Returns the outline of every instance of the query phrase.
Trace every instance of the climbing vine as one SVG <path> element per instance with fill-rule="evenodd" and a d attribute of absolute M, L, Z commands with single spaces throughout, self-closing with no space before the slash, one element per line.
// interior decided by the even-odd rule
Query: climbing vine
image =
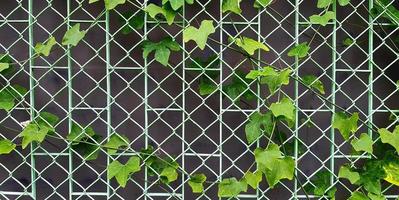
<path fill-rule="evenodd" d="M 267 45 L 249 36 L 241 35 L 236 38 L 230 37 L 227 45 L 208 37 L 215 33 L 216 29 L 212 20 L 208 19 L 200 22 L 190 24 L 183 28 L 183 42 L 196 44 L 199 49 L 204 50 L 210 41 L 234 51 L 237 55 L 241 55 L 253 65 L 253 69 L 246 73 L 239 69 L 233 72 L 232 81 L 220 87 L 216 80 L 218 74 L 204 69 L 217 69 L 221 63 L 217 54 L 205 60 L 198 58 L 193 61 L 190 67 L 202 70 L 197 90 L 200 95 L 205 96 L 221 91 L 223 96 L 236 104 L 244 103 L 256 97 L 247 86 L 253 82 L 266 86 L 268 94 L 277 96 L 277 102 L 261 101 L 267 110 L 256 112 L 250 115 L 245 126 L 245 134 L 248 145 L 262 142 L 265 146 L 254 149 L 253 153 L 255 162 L 245 173 L 243 177 L 231 177 L 218 180 L 209 180 L 204 173 L 191 174 L 183 170 L 173 157 L 159 157 L 154 147 L 138 150 L 132 150 L 127 136 L 114 132 L 104 144 L 100 135 L 95 132 L 95 128 L 81 124 L 74 123 L 65 139 L 54 134 L 59 118 L 55 115 L 46 111 L 39 113 L 24 125 L 23 130 L 14 130 L 3 125 L 0 125 L 12 131 L 18 132 L 21 143 L 7 139 L 0 140 L 0 154 L 8 154 L 17 148 L 26 149 L 30 144 L 39 145 L 48 138 L 68 141 L 69 147 L 79 152 L 81 158 L 91 163 L 97 159 L 99 150 L 103 149 L 113 156 L 122 151 L 134 153 L 126 162 L 114 160 L 106 167 L 108 179 L 114 179 L 121 187 L 125 187 L 130 177 L 134 178 L 134 174 L 146 168 L 150 176 L 159 177 L 160 184 L 169 184 L 177 180 L 179 176 L 186 176 L 193 193 L 203 193 L 205 184 L 218 183 L 218 197 L 234 197 L 250 188 L 257 189 L 264 179 L 271 189 L 284 180 L 299 179 L 296 175 L 296 162 L 292 146 L 297 145 L 301 150 L 301 143 L 297 140 L 290 143 L 284 142 L 285 134 L 278 129 L 281 124 L 291 128 L 295 125 L 297 104 L 281 93 L 280 89 L 294 82 L 303 86 L 336 110 L 333 114 L 331 126 L 340 133 L 343 139 L 351 144 L 354 155 L 365 154 L 370 156 L 359 166 L 344 164 L 339 169 L 338 178 L 345 179 L 358 188 L 348 199 L 355 200 L 374 200 L 385 199 L 381 185 L 384 181 L 399 187 L 399 125 L 392 130 L 377 127 L 362 120 L 357 112 L 349 112 L 325 97 L 326 91 L 323 83 L 315 74 L 297 75 L 294 68 L 282 68 L 270 65 L 267 61 L 254 57 L 256 52 L 270 53 Z M 168 25 L 182 26 L 173 20 L 181 13 L 182 7 L 195 4 L 195 0 L 163 0 L 161 5 L 150 3 L 144 7 L 139 7 L 139 13 L 127 12 L 118 20 L 123 24 L 122 33 L 127 34 L 144 27 L 144 18 L 147 16 L 159 21 L 166 21 Z M 60 41 L 54 37 L 50 37 L 45 41 L 37 43 L 34 48 L 34 54 L 30 59 L 49 56 L 58 42 L 67 48 L 73 48 L 78 45 L 92 26 L 83 31 L 78 22 L 67 30 Z M 149 39 L 141 44 L 143 58 L 153 58 L 165 67 L 169 66 L 170 55 L 181 50 L 181 44 L 168 36 L 156 41 Z M 312 184 L 300 185 L 309 200 L 309 195 L 334 199 L 337 188 L 330 182 L 331 172 L 321 171 L 316 174 Z M 9 112 L 17 105 L 29 106 L 23 99 L 29 90 L 19 85 L 11 85 L 7 83 L 0 92 L 0 109 Z M 370 16 L 372 18 L 380 13 L 393 24 L 399 25 L 399 10 L 389 3 L 389 0 L 376 0 Z M 313 25 L 325 26 L 335 20 L 336 13 L 329 10 L 333 0 L 317 0 L 317 8 L 323 9 L 323 13 L 310 16 L 309 20 Z M 300 60 L 306 58 L 311 50 L 311 40 L 294 45 L 288 52 L 287 56 Z M 6 53 L 0 55 L 0 73 L 5 77 L 12 75 L 17 63 Z M 222 11 L 238 15 L 242 13 L 240 6 L 242 0 L 222 0 Z M 124 5 L 125 0 L 104 0 L 105 11 L 112 11 L 115 7 Z M 256 0 L 253 6 L 258 9 L 266 9 L 273 4 L 272 0 Z M 359 124 L 366 126 L 370 132 L 378 134 L 372 136 L 366 133 L 358 133 Z M 345 47 L 357 42 L 347 38 L 342 42 Z M 338 0 L 339 6 L 347 6 L 351 0 Z M 89 0 L 89 3 L 97 3 L 101 0 Z M 256 166 L 254 171 L 252 166 Z"/>

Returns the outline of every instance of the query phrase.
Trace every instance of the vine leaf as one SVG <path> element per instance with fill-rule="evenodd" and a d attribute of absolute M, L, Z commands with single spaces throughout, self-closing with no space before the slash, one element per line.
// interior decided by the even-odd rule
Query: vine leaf
<path fill-rule="evenodd" d="M 241 14 L 242 11 L 240 7 L 241 0 L 223 0 L 222 5 L 222 11 L 223 13 L 229 11 L 230 11 L 236 14 Z"/>
<path fill-rule="evenodd" d="M 23 87 L 19 85 L 14 85 L 12 86 L 8 86 L 4 88 L 0 91 L 0 109 L 3 109 L 7 111 L 8 112 L 13 108 L 16 102 L 17 101 L 21 100 L 23 97 L 27 92 L 26 88 Z"/>
<path fill-rule="evenodd" d="M 271 112 L 266 112 L 268 113 L 263 114 L 259 112 L 254 112 L 249 118 L 249 122 L 246 124 L 245 129 L 246 137 L 248 144 L 250 144 L 257 140 L 262 134 L 262 129 L 264 130 L 267 135 L 272 135 L 271 134 L 273 130 L 274 124 Z"/>
<path fill-rule="evenodd" d="M 354 192 L 353 192 L 351 196 L 350 196 L 348 200 L 369 200 L 369 198 L 367 196 L 360 192 L 356 191 Z"/>
<path fill-rule="evenodd" d="M 40 42 L 36 44 L 34 49 L 36 54 L 40 55 L 49 56 L 50 53 L 53 46 L 57 43 L 55 38 L 54 37 L 50 37 L 47 41 L 46 43 L 40 43 Z"/>
<path fill-rule="evenodd" d="M 380 180 L 385 178 L 386 177 L 386 173 L 383 167 L 384 164 L 382 160 L 378 160 L 370 159 L 371 160 L 367 160 L 363 167 L 361 172 L 360 173 L 360 179 L 358 183 L 362 185 L 366 191 L 376 194 L 380 194 L 381 192 L 381 184 Z"/>
<path fill-rule="evenodd" d="M 303 81 L 305 85 L 319 91 L 320 93 L 324 95 L 325 93 L 324 85 L 316 76 L 312 75 L 306 75 L 302 77 L 302 81 Z"/>
<path fill-rule="evenodd" d="M 59 120 L 58 116 L 55 115 L 51 113 L 47 112 L 40 112 L 38 116 L 36 117 L 36 121 L 40 128 L 41 127 L 46 127 L 49 131 L 49 133 L 51 133 L 55 132 L 55 128 L 54 128 L 56 124 L 57 124 Z"/>
<path fill-rule="evenodd" d="M 350 2 L 350 0 L 338 0 L 339 5 L 341 6 L 345 6 L 349 4 Z"/>
<path fill-rule="evenodd" d="M 62 45 L 66 46 L 68 45 L 77 46 L 77 45 L 84 37 L 86 33 L 86 31 L 80 31 L 80 23 L 78 23 L 76 24 L 66 32 L 62 40 Z"/>
<path fill-rule="evenodd" d="M 254 173 L 253 173 L 249 171 L 245 173 L 244 178 L 247 184 L 251 186 L 253 189 L 257 189 L 259 185 L 259 184 L 262 180 L 262 173 L 261 171 L 257 171 Z"/>
<path fill-rule="evenodd" d="M 145 21 L 144 23 L 145 13 L 142 11 L 138 11 L 140 12 L 136 13 L 132 11 L 126 11 L 128 12 L 124 12 L 119 18 L 119 22 L 122 24 L 122 28 L 121 33 L 125 35 L 129 34 L 129 33 L 133 32 L 134 29 L 141 29 L 144 27 Z"/>
<path fill-rule="evenodd" d="M 170 52 L 171 54 L 170 50 L 174 51 L 178 51 L 181 49 L 180 48 L 179 44 L 170 37 L 163 38 L 160 42 L 156 43 L 153 42 L 148 40 L 143 42 L 142 46 L 143 52 L 143 58 L 147 58 L 150 53 L 154 51 L 155 51 L 155 60 L 162 64 L 162 65 L 167 66 L 169 62 Z"/>
<path fill-rule="evenodd" d="M 335 112 L 334 115 L 333 120 L 332 127 L 338 129 L 341 134 L 346 141 L 348 141 L 351 135 L 351 134 L 355 133 L 358 127 L 358 122 L 359 116 L 357 112 L 353 113 L 350 117 L 345 114 L 346 113 L 340 112 Z"/>
<path fill-rule="evenodd" d="M 258 169 L 262 171 L 265 175 L 268 183 L 272 189 L 281 179 L 287 179 L 291 180 L 294 176 L 295 166 L 295 162 L 292 158 L 288 156 L 284 157 L 279 149 L 278 145 L 272 143 L 267 149 L 263 149 L 259 148 L 255 149 L 254 153 L 255 155 L 255 160 L 258 166 Z"/>
<path fill-rule="evenodd" d="M 210 70 L 219 68 L 219 61 L 218 57 L 214 55 L 215 56 L 212 56 L 208 57 L 208 59 L 204 61 L 198 58 L 194 58 L 193 61 L 190 66 L 194 69 L 196 69 L 195 72 L 201 72 L 201 75 L 199 79 L 199 91 L 200 95 L 207 95 L 211 94 L 217 90 L 218 90 L 218 85 L 215 83 L 214 79 L 218 77 L 219 76 L 219 72 L 215 70 Z"/>
<path fill-rule="evenodd" d="M 369 196 L 370 200 L 386 200 L 385 196 L 371 193 L 368 193 L 368 198 Z"/>
<path fill-rule="evenodd" d="M 378 130 L 378 132 L 380 135 L 381 140 L 383 143 L 387 143 L 394 147 L 398 153 L 399 151 L 399 125 L 397 125 L 393 131 L 394 132 L 391 132 L 384 128 Z"/>
<path fill-rule="evenodd" d="M 156 19 L 156 16 L 160 14 L 165 18 L 168 24 L 168 25 L 172 25 L 174 21 L 176 14 L 176 12 L 174 11 L 166 4 L 161 7 L 158 6 L 154 4 L 149 4 L 145 9 L 145 10 L 152 18 Z"/>
<path fill-rule="evenodd" d="M 263 8 L 269 5 L 272 1 L 273 0 L 255 0 L 254 5 L 255 8 Z"/>
<path fill-rule="evenodd" d="M 235 71 L 233 75 L 232 81 L 230 84 L 224 85 L 223 86 L 223 90 L 231 100 L 235 102 L 239 101 L 241 97 L 246 99 L 247 100 L 251 100 L 255 98 L 256 97 L 252 92 L 248 86 L 250 83 L 250 81 L 245 79 L 245 74 L 241 71 Z"/>
<path fill-rule="evenodd" d="M 385 172 L 386 176 L 385 175 L 384 180 L 397 186 L 399 186 L 399 164 L 396 160 L 396 162 L 390 162 L 384 165 L 383 168 Z"/>
<path fill-rule="evenodd" d="M 206 177 L 205 174 L 201 173 L 199 174 L 195 174 L 191 176 L 190 177 L 190 181 L 189 179 L 188 183 L 191 188 L 193 193 L 202 193 L 204 189 L 203 183 L 206 181 Z"/>
<path fill-rule="evenodd" d="M 303 58 L 307 56 L 310 49 L 309 44 L 308 46 L 307 42 L 302 42 L 304 43 L 299 44 L 289 50 L 291 51 L 288 52 L 288 56 L 293 57 L 297 56 L 299 58 Z"/>
<path fill-rule="evenodd" d="M 119 161 L 115 160 L 107 166 L 107 175 L 108 179 L 113 179 L 111 178 L 115 177 L 119 185 L 124 188 L 125 187 L 130 176 L 132 174 L 136 172 L 140 171 L 140 158 L 136 156 L 133 156 L 129 158 L 129 160 L 125 163 L 127 164 L 121 164 Z"/>
<path fill-rule="evenodd" d="M 107 152 L 110 154 L 115 154 L 118 150 L 118 148 L 125 147 L 129 146 L 130 141 L 126 136 L 115 133 L 110 137 L 110 138 L 108 142 L 103 146 L 106 148 L 107 148 Z"/>
<path fill-rule="evenodd" d="M 1 72 L 9 68 L 10 66 L 10 64 L 8 63 L 1 62 L 0 65 L 0 72 Z"/>
<path fill-rule="evenodd" d="M 396 25 L 399 25 L 399 11 L 394 5 L 391 1 L 387 0 L 376 0 L 374 4 L 374 6 L 371 13 L 372 14 L 376 16 L 380 16 L 380 15 L 384 17 Z"/>
<path fill-rule="evenodd" d="M 192 26 L 187 27 L 183 32 L 183 39 L 185 43 L 191 40 L 195 41 L 200 49 L 203 51 L 206 45 L 207 39 L 209 35 L 215 32 L 215 29 L 212 20 L 203 20 L 201 23 L 200 27 L 198 29 Z"/>
<path fill-rule="evenodd" d="M 25 149 L 28 145 L 34 141 L 40 143 L 45 139 L 49 130 L 47 127 L 39 127 L 38 125 L 31 123 L 29 124 L 28 124 L 20 134 L 20 137 L 22 137 L 22 149 Z"/>
<path fill-rule="evenodd" d="M 232 178 L 227 178 L 222 180 L 218 185 L 218 196 L 221 197 L 232 197 L 236 196 L 242 192 L 246 192 L 247 190 L 247 183 L 243 181 L 239 181 L 235 178 L 234 177 Z"/>
<path fill-rule="evenodd" d="M 348 37 L 344 39 L 342 43 L 343 43 L 343 45 L 347 47 L 350 46 L 356 42 L 351 38 Z"/>
<path fill-rule="evenodd" d="M 7 139 L 3 139 L 1 140 L 0 141 L 0 155 L 4 154 L 8 154 L 15 149 L 16 145 L 17 144 L 11 143 L 13 142 Z"/>
<path fill-rule="evenodd" d="M 162 0 L 162 4 L 167 4 L 165 3 L 169 2 L 171 6 L 174 9 L 172 10 L 177 10 L 183 6 L 184 6 L 184 3 L 187 2 L 189 4 L 193 4 L 194 2 L 194 0 Z"/>
<path fill-rule="evenodd" d="M 336 19 L 335 18 L 335 13 L 332 11 L 328 11 L 322 15 L 314 15 L 310 16 L 310 22 L 313 24 L 318 24 L 324 26 L 326 26 L 330 20 Z"/>
<path fill-rule="evenodd" d="M 279 101 L 281 102 L 273 103 L 271 104 L 270 109 L 275 117 L 277 117 L 282 116 L 291 121 L 293 121 L 295 118 L 295 107 L 292 102 L 289 98 L 284 97 L 284 98 Z"/>
<path fill-rule="evenodd" d="M 317 4 L 317 8 L 325 8 L 329 6 L 332 2 L 332 0 L 318 0 Z"/>
<path fill-rule="evenodd" d="M 314 180 L 312 180 L 312 182 L 314 185 L 315 186 L 310 185 L 306 185 L 305 188 L 306 191 L 308 191 L 316 196 L 320 197 L 321 196 L 326 196 L 332 199 L 335 199 L 335 194 L 337 190 L 335 186 L 331 186 L 331 181 L 330 183 L 331 178 L 331 174 L 330 172 L 326 170 L 323 170 L 316 173 Z"/>
<path fill-rule="evenodd" d="M 123 4 L 127 1 L 125 0 L 104 0 L 104 2 L 106 10 L 108 10 L 108 11 L 113 9 L 117 6 L 121 4 Z"/>
<path fill-rule="evenodd" d="M 354 184 L 360 180 L 360 176 L 358 172 L 352 171 L 350 167 L 346 165 L 343 165 L 342 167 L 341 165 L 338 175 L 339 178 L 344 178 L 349 180 L 351 184 Z"/>
<path fill-rule="evenodd" d="M 373 153 L 373 141 L 369 135 L 365 133 L 362 133 L 358 139 L 353 139 L 351 142 L 352 147 L 357 151 L 364 151 L 370 153 L 370 154 Z"/>
<path fill-rule="evenodd" d="M 172 166 L 167 166 L 162 170 L 160 174 L 161 180 L 164 183 L 168 184 L 178 179 L 178 174 L 176 168 L 178 167 Z"/>
<path fill-rule="evenodd" d="M 241 48 L 250 55 L 254 55 L 255 51 L 259 49 L 261 49 L 267 52 L 269 49 L 266 45 L 253 39 L 246 37 L 239 37 L 241 38 L 237 38 L 234 40 L 235 44 Z"/>
<path fill-rule="evenodd" d="M 16 69 L 12 66 L 12 59 L 9 55 L 5 54 L 0 54 L 0 73 L 3 75 L 13 74 L 12 75 L 15 73 L 11 73 Z"/>
<path fill-rule="evenodd" d="M 82 129 L 79 124 L 73 123 L 71 129 L 70 133 L 66 137 L 68 141 L 72 142 L 72 144 L 77 144 L 84 139 L 94 136 L 95 134 L 94 130 L 89 126 L 90 127 L 85 128 L 85 130 Z"/>
<path fill-rule="evenodd" d="M 73 122 L 70 133 L 66 136 L 67 140 L 71 142 L 72 146 L 72 148 L 76 150 L 81 155 L 82 155 L 85 160 L 93 160 L 97 159 L 99 152 L 100 148 L 100 146 L 95 144 L 99 143 L 102 137 L 96 134 L 92 128 L 90 126 L 84 129 L 81 128 L 78 124 L 74 123 Z"/>
<path fill-rule="evenodd" d="M 261 78 L 260 81 L 261 84 L 267 84 L 269 89 L 270 93 L 273 94 L 283 85 L 288 85 L 291 72 L 293 72 L 288 68 L 287 68 L 279 72 L 278 72 L 271 67 L 270 66 L 266 66 L 261 70 L 251 70 L 246 76 L 247 79 L 256 79 L 259 77 Z"/>

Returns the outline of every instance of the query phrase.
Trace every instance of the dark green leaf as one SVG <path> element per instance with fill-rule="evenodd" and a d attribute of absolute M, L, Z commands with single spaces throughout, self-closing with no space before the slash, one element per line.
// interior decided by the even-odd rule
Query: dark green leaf
<path fill-rule="evenodd" d="M 143 42 L 143 58 L 147 58 L 150 53 L 154 51 L 155 51 L 155 60 L 162 64 L 162 65 L 167 66 L 169 61 L 170 51 L 170 50 L 175 51 L 179 51 L 180 47 L 178 43 L 174 41 L 171 37 L 167 37 L 163 39 L 160 42 L 156 43 L 153 42 L 148 40 Z"/>
<path fill-rule="evenodd" d="M 132 11 L 128 11 L 121 14 L 123 15 L 119 17 L 119 21 L 122 25 L 122 31 L 121 29 L 122 34 L 126 34 L 125 35 L 130 33 L 133 32 L 134 29 L 141 29 L 144 27 L 144 23 L 145 13 L 142 11 L 140 11 L 136 13 Z"/>
<path fill-rule="evenodd" d="M 321 94 L 325 94 L 324 85 L 316 76 L 312 75 L 306 75 L 302 77 L 302 81 L 308 86 L 314 89 L 319 91 Z"/>
<path fill-rule="evenodd" d="M 329 172 L 325 170 L 324 170 L 317 172 L 314 179 L 313 178 L 312 182 L 314 185 L 315 186 L 307 185 L 307 189 L 305 189 L 316 196 L 323 196 L 325 195 L 330 198 L 335 199 L 335 197 L 336 187 L 331 185 L 331 180 L 332 174 Z"/>
<path fill-rule="evenodd" d="M 367 196 L 360 192 L 356 191 L 354 192 L 353 192 L 351 196 L 350 196 L 348 200 L 369 200 L 369 198 Z"/>
<path fill-rule="evenodd" d="M 115 154 L 118 150 L 118 149 L 122 147 L 126 147 L 129 146 L 130 141 L 126 136 L 115 133 L 110 137 L 109 141 L 104 145 L 104 146 L 109 154 Z"/>
<path fill-rule="evenodd" d="M 349 46 L 350 46 L 356 42 L 352 39 L 348 37 L 349 38 L 345 38 L 343 41 L 343 45 L 348 47 Z"/>
<path fill-rule="evenodd" d="M 267 135 L 271 135 L 273 130 L 274 124 L 271 112 L 266 112 L 268 113 L 263 114 L 259 112 L 255 112 L 250 116 L 249 121 L 246 125 L 245 127 L 245 131 L 248 144 L 250 144 L 257 140 L 262 134 L 263 130 Z"/>

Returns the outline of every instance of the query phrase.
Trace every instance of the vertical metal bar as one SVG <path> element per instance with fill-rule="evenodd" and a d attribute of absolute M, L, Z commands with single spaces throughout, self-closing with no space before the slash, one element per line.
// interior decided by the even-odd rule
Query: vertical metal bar
<path fill-rule="evenodd" d="M 373 17 L 369 14 L 368 23 L 368 30 L 369 28 L 368 35 L 368 69 L 370 72 L 368 80 L 368 126 L 373 128 L 373 79 L 374 75 L 373 70 L 374 69 L 373 64 L 373 47 L 374 49 L 373 40 L 373 25 L 374 25 L 373 21 Z M 373 0 L 369 0 L 368 3 L 368 13 L 371 13 L 371 9 L 373 8 L 374 2 Z M 372 139 L 373 131 L 370 129 L 368 129 L 368 133 L 371 137 Z"/>
<path fill-rule="evenodd" d="M 73 72 L 72 68 L 71 55 L 69 45 L 67 51 L 68 82 L 68 127 L 69 131 L 71 131 L 72 123 L 72 109 L 73 105 L 72 96 L 73 93 L 72 88 L 72 80 Z M 71 147 L 69 144 L 69 148 L 68 153 L 69 153 L 68 160 L 68 175 L 69 195 L 69 199 L 73 199 L 73 170 L 73 158 L 72 154 L 73 152 Z M 68 0 L 67 3 L 67 12 L 66 25 L 68 29 L 70 25 L 70 16 L 71 4 L 70 0 Z"/>
<path fill-rule="evenodd" d="M 299 138 L 298 128 L 298 108 L 299 110 L 298 88 L 299 86 L 297 81 L 295 81 L 295 105 L 297 105 L 297 109 L 295 111 L 295 129 L 294 133 L 295 137 L 294 146 L 294 158 L 296 162 L 295 163 L 295 169 L 298 169 L 298 140 L 295 138 Z M 299 0 L 295 0 L 295 45 L 299 44 Z M 295 76 L 299 78 L 299 60 L 297 56 L 295 58 L 295 66 L 294 64 L 295 70 Z M 298 183 L 298 179 L 294 179 L 294 199 L 297 199 Z M 298 172 L 299 171 L 295 170 L 295 176 L 298 177 Z"/>
<path fill-rule="evenodd" d="M 183 62 L 182 63 L 183 67 L 182 74 L 183 81 L 182 82 L 182 90 L 183 94 L 182 101 L 183 105 L 181 106 L 183 107 L 182 114 L 182 166 L 181 166 L 183 171 L 185 172 L 185 151 L 186 153 L 185 144 L 185 128 L 186 114 L 185 110 L 186 106 L 185 102 L 186 100 L 185 95 L 186 87 L 186 78 L 185 74 L 186 72 L 185 57 L 186 53 L 185 48 L 185 42 L 182 42 L 183 51 L 182 52 L 182 58 Z M 185 176 L 183 173 L 181 177 L 182 183 L 182 197 L 180 198 L 184 199 L 185 197 Z M 185 14 L 185 10 L 186 4 L 185 4 L 182 11 L 183 13 L 183 18 L 182 23 L 183 29 L 184 29 L 186 25 Z M 191 177 L 187 177 L 188 179 Z"/>
<path fill-rule="evenodd" d="M 147 61 L 148 63 L 147 58 L 144 58 L 144 69 L 143 67 L 144 75 L 144 105 L 145 109 L 144 116 L 144 132 L 145 148 L 148 148 L 148 100 L 148 80 Z M 144 183 L 144 192 L 143 190 L 144 196 L 144 200 L 147 200 L 148 186 L 148 171 L 147 167 L 145 167 L 145 171 L 144 176 L 145 174 Z M 144 32 L 143 39 L 147 39 L 148 29 L 147 31 L 147 27 L 148 21 L 147 23 L 148 17 L 147 12 L 145 12 L 144 23 Z M 144 1 L 144 6 L 147 6 L 147 1 Z"/>
<path fill-rule="evenodd" d="M 106 18 L 105 22 L 106 30 L 105 36 L 106 34 L 106 81 L 107 101 L 107 133 L 108 141 L 112 132 L 111 112 L 111 105 L 112 101 L 111 92 L 111 86 L 110 73 L 112 73 L 112 67 L 110 64 L 110 40 L 109 33 L 110 35 L 109 15 L 109 11 L 106 11 Z M 107 199 L 110 199 L 110 195 L 111 190 L 110 185 L 110 180 L 106 177 L 107 183 Z M 107 155 L 107 167 L 110 163 L 110 156 L 112 155 Z"/>
<path fill-rule="evenodd" d="M 222 88 L 223 80 L 223 66 L 222 68 L 223 62 L 222 63 L 223 57 L 223 51 L 222 53 L 223 47 L 222 45 L 223 41 L 223 25 L 222 21 L 223 17 L 222 8 L 222 1 L 220 1 L 219 4 L 219 18 L 220 22 L 219 23 L 220 27 L 219 36 L 219 43 L 220 41 L 219 50 L 220 58 L 219 65 L 220 71 L 219 69 L 220 74 L 219 79 L 219 144 L 218 142 L 219 147 L 219 151 L 220 155 L 219 160 L 219 173 L 217 179 L 219 181 L 223 180 L 222 179 L 223 165 L 223 150 L 222 146 L 223 128 L 223 101 L 222 97 L 223 97 L 222 93 L 223 87 Z M 219 199 L 221 199 L 220 196 Z"/>

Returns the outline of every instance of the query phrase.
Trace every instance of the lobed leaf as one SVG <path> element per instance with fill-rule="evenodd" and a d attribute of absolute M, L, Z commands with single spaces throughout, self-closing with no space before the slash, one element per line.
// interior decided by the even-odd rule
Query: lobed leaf
<path fill-rule="evenodd" d="M 357 112 L 353 113 L 352 116 L 347 116 L 345 113 L 341 112 L 335 112 L 333 118 L 332 128 L 338 129 L 344 139 L 348 141 L 351 135 L 351 134 L 355 133 L 358 127 L 358 121 L 359 117 Z"/>
<path fill-rule="evenodd" d="M 211 20 L 203 20 L 201 23 L 200 27 L 198 29 L 192 26 L 187 27 L 183 32 L 183 40 L 185 43 L 191 40 L 195 41 L 200 49 L 203 50 L 204 50 L 209 35 L 215 32 L 215 29 L 213 25 L 213 21 Z"/>

